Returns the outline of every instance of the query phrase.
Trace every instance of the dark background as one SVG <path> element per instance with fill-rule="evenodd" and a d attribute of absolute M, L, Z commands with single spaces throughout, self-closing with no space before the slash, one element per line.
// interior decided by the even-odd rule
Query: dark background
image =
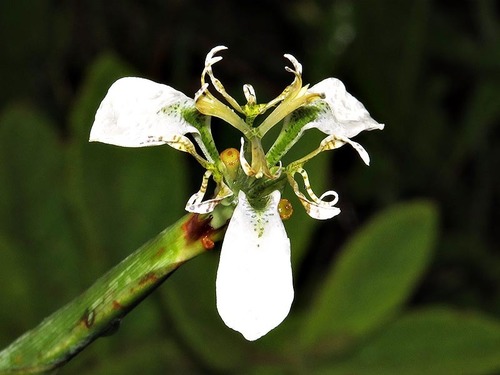
<path fill-rule="evenodd" d="M 283 54 L 292 53 L 302 64 L 304 82 L 313 84 L 327 77 L 339 77 L 351 93 L 362 102 L 376 120 L 387 125 L 382 132 L 361 133 L 356 139 L 369 151 L 373 164 L 367 169 L 348 145 L 323 157 L 323 170 L 314 172 L 324 189 L 335 189 L 340 195 L 341 216 L 321 224 L 303 216 L 305 232 L 297 234 L 294 272 L 297 292 L 296 309 L 306 306 L 345 242 L 375 214 L 397 203 L 424 197 L 439 210 L 439 231 L 432 260 L 406 300 L 408 309 L 437 304 L 463 311 L 476 311 L 494 318 L 500 316 L 499 190 L 500 146 L 500 29 L 498 4 L 493 1 L 324 1 L 318 0 L 274 1 L 224 1 L 204 2 L 167 0 L 129 1 L 2 1 L 0 5 L 0 113 L 3 129 L 0 150 L 1 252 L 5 269 L 1 275 L 0 347 L 5 345 L 88 286 L 98 276 L 181 215 L 185 200 L 197 189 L 202 171 L 191 159 L 168 148 L 121 150 L 110 146 L 85 144 L 98 103 L 113 80 L 124 75 L 136 75 L 167 84 L 192 97 L 200 86 L 199 78 L 207 51 L 219 44 L 229 46 L 215 72 L 232 95 L 242 102 L 241 85 L 251 82 L 261 103 L 273 99 L 291 80 Z M 215 278 L 217 253 L 192 262 L 173 276 L 168 298 L 149 299 L 125 320 L 123 330 L 107 341 L 101 340 L 67 366 L 63 373 L 124 373 L 134 365 L 117 366 L 126 354 L 128 361 L 155 374 L 170 368 L 202 372 L 235 371 L 244 367 L 245 345 L 229 364 L 203 352 L 194 324 L 185 317 L 187 307 L 172 307 L 185 293 L 198 293 L 205 309 L 214 310 L 213 288 L 190 290 L 199 271 L 210 284 Z M 238 145 L 237 134 L 223 125 L 213 129 L 220 148 Z M 288 232 L 300 232 L 300 227 L 289 225 Z"/>

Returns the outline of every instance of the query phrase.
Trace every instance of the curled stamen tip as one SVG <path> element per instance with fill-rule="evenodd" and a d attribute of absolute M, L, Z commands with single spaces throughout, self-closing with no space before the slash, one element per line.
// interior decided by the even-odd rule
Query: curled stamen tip
<path fill-rule="evenodd" d="M 228 49 L 226 46 L 217 46 L 213 48 L 212 48 L 207 55 L 205 60 L 205 64 L 206 66 L 215 64 L 217 62 L 223 59 L 219 56 L 214 58 L 214 55 L 220 51 Z"/>
<path fill-rule="evenodd" d="M 205 66 L 207 69 L 207 71 L 210 75 L 211 71 L 211 66 L 215 64 L 223 59 L 223 57 L 219 56 L 215 56 L 217 57 L 213 57 L 208 60 L 209 59 L 206 59 Z"/>
<path fill-rule="evenodd" d="M 220 46 L 217 46 L 213 48 L 212 49 L 209 53 L 215 54 L 216 53 L 220 51 L 228 49 L 228 47 L 222 45 L 218 45 Z"/>
<path fill-rule="evenodd" d="M 331 190 L 329 191 L 327 191 L 320 196 L 319 199 L 319 200 L 322 204 L 326 204 L 326 205 L 331 207 L 335 205 L 338 201 L 339 199 L 338 195 L 335 191 Z M 323 200 L 327 197 L 333 197 L 333 199 L 329 201 L 327 201 Z"/>
<path fill-rule="evenodd" d="M 284 57 L 288 59 L 292 64 L 294 68 L 294 70 L 289 69 L 291 68 L 286 67 L 284 68 L 288 71 L 293 73 L 295 72 L 299 74 L 302 74 L 302 66 L 294 56 L 290 54 L 284 54 Z"/>

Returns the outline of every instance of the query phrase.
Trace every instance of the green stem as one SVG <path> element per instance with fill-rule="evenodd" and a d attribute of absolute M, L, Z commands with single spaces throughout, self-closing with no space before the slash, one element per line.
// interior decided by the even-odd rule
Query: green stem
<path fill-rule="evenodd" d="M 113 333 L 118 327 L 122 318 L 145 298 L 173 273 L 183 263 L 212 248 L 215 242 L 221 240 L 227 222 L 232 212 L 226 208 L 214 211 L 211 215 L 188 214 L 137 250 L 99 279 L 85 292 L 41 322 L 37 327 L 20 337 L 0 353 L 0 374 L 29 373 L 44 373 L 62 366 L 97 338 Z"/>

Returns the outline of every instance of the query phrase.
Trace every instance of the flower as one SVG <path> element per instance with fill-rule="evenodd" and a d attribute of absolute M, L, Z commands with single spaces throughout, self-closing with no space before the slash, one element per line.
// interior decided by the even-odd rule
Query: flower
<path fill-rule="evenodd" d="M 113 84 L 98 109 L 90 135 L 90 141 L 97 141 L 125 147 L 139 147 L 166 144 L 178 150 L 190 153 L 206 169 L 200 189 L 187 200 L 186 211 L 208 215 L 219 203 L 234 208 L 222 246 L 216 284 L 216 298 L 218 311 L 226 325 L 241 333 L 247 340 L 256 340 L 280 324 L 289 313 L 294 295 L 289 241 L 282 220 L 291 215 L 292 209 L 288 201 L 280 206 L 280 198 L 287 182 L 311 217 L 322 220 L 332 218 L 341 212 L 336 205 L 338 198 L 336 191 L 328 191 L 318 197 L 312 190 L 304 164 L 319 153 L 349 144 L 357 151 L 365 163 L 369 165 L 369 156 L 365 149 L 351 138 L 364 130 L 383 129 L 384 125 L 373 120 L 363 105 L 347 92 L 342 82 L 334 78 L 328 78 L 311 87 L 302 84 L 302 66 L 292 55 L 284 55 L 293 66 L 284 68 L 294 75 L 293 82 L 273 100 L 265 104 L 259 104 L 252 86 L 245 83 L 243 90 L 247 103 L 243 106 L 230 96 L 213 72 L 213 66 L 223 58 L 215 54 L 227 48 L 219 45 L 208 52 L 201 78 L 201 88 L 192 99 L 171 87 L 140 78 L 129 77 L 120 79 Z M 211 133 L 211 117 L 220 118 L 242 133 L 240 150 L 232 148 L 219 153 Z M 316 149 L 286 166 L 281 163 L 282 158 L 302 136 L 305 131 L 314 128 L 327 135 Z M 275 126 L 282 122 L 284 126 L 268 152 L 264 151 L 261 140 Z M 216 187 L 212 198 L 204 200 L 210 177 L 214 180 Z M 302 193 L 295 177 L 301 175 L 307 196 Z M 203 155 L 199 155 L 190 137 L 195 141 Z M 216 90 L 217 96 L 208 89 L 212 86 Z"/>

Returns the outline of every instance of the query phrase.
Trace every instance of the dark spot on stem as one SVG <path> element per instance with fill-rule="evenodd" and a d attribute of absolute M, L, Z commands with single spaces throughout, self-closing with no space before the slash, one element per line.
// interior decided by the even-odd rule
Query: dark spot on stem
<path fill-rule="evenodd" d="M 112 308 L 115 310 L 119 310 L 123 308 L 123 307 L 117 300 L 113 300 L 112 304 Z"/>
<path fill-rule="evenodd" d="M 209 225 L 211 218 L 210 216 L 201 220 L 199 214 L 194 214 L 183 224 L 182 228 L 185 234 L 185 237 L 188 242 L 192 242 L 196 241 L 202 237 L 208 235 L 215 230 Z"/>
<path fill-rule="evenodd" d="M 183 224 L 182 228 L 185 234 L 184 235 L 187 242 L 190 243 L 197 241 L 200 241 L 203 247 L 208 250 L 212 249 L 215 246 L 212 236 L 218 231 L 210 226 L 211 216 L 201 219 L 199 214 L 194 214 Z"/>
<path fill-rule="evenodd" d="M 143 286 L 146 284 L 151 284 L 157 281 L 158 277 L 153 273 L 152 272 L 145 274 L 139 281 L 139 285 L 142 286 Z"/>
<path fill-rule="evenodd" d="M 166 250 L 166 247 L 160 247 L 157 252 L 156 251 L 155 257 L 159 258 L 162 257 Z"/>
<path fill-rule="evenodd" d="M 83 317 L 82 315 L 81 321 L 85 326 L 85 327 L 89 329 L 93 326 L 95 319 L 95 313 L 93 309 L 91 309 L 87 308 L 84 312 Z"/>
<path fill-rule="evenodd" d="M 214 241 L 208 236 L 206 235 L 201 238 L 201 242 L 203 246 L 206 250 L 210 250 L 214 248 L 215 244 Z"/>

